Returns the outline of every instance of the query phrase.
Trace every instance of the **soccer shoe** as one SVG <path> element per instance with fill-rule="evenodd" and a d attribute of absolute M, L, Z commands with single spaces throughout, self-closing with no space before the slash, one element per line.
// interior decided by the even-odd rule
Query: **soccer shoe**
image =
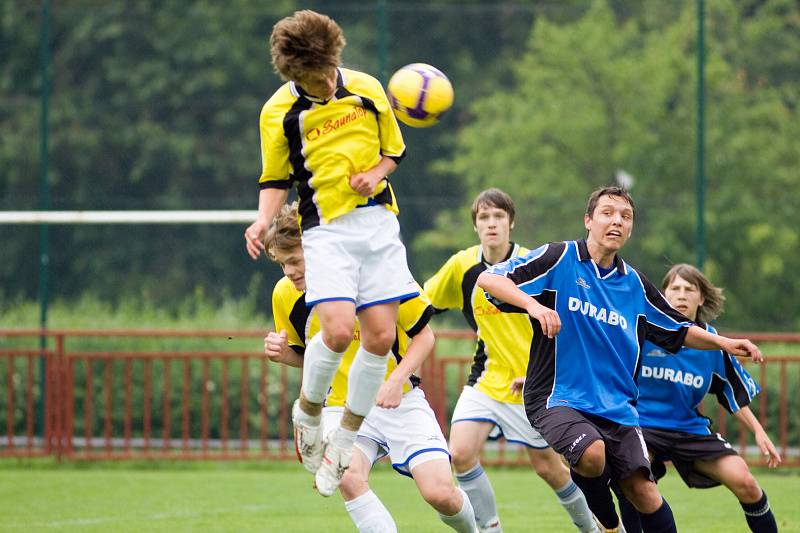
<path fill-rule="evenodd" d="M 321 463 L 315 477 L 316 488 L 321 495 L 327 497 L 331 496 L 337 489 L 345 472 L 350 464 L 352 456 L 352 448 L 342 448 L 335 444 L 332 440 L 325 440 Z"/>
<path fill-rule="evenodd" d="M 309 472 L 315 474 L 319 468 L 321 463 L 323 450 L 321 425 L 311 426 L 298 420 L 298 416 L 300 409 L 298 398 L 293 405 L 292 410 L 292 421 L 294 428 L 294 433 L 295 449 L 298 459 Z"/>

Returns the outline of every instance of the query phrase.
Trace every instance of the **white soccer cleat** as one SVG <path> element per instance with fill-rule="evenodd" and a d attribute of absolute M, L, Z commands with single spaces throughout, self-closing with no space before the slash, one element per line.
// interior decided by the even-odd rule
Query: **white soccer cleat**
<path fill-rule="evenodd" d="M 345 472 L 350 464 L 352 456 L 352 448 L 344 448 L 337 446 L 332 440 L 324 442 L 324 449 L 321 463 L 315 477 L 316 488 L 321 495 L 327 497 L 331 496 L 337 489 Z"/>
<path fill-rule="evenodd" d="M 310 473 L 315 474 L 319 468 L 321 463 L 323 450 L 321 425 L 312 426 L 298 421 L 298 414 L 300 410 L 298 398 L 293 405 L 292 410 L 292 421 L 294 428 L 294 434 L 295 448 L 298 459 Z"/>

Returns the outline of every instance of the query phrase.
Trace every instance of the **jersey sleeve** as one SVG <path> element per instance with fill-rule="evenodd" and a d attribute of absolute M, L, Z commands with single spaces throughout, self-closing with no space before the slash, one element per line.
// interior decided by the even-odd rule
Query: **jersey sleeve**
<path fill-rule="evenodd" d="M 503 276 L 514 282 L 517 287 L 527 294 L 536 297 L 549 287 L 551 280 L 549 275 L 567 251 L 567 242 L 558 242 L 544 245 L 530 251 L 525 255 L 513 257 L 506 261 L 492 266 L 485 272 Z M 509 312 L 525 312 L 520 309 L 502 302 L 486 292 L 487 299 L 502 311 Z"/>
<path fill-rule="evenodd" d="M 640 272 L 636 270 L 644 291 L 646 328 L 645 333 L 645 339 L 674 354 L 682 348 L 688 330 L 693 324 L 690 320 L 673 308 L 657 288 Z"/>
<path fill-rule="evenodd" d="M 434 313 L 434 310 L 425 292 L 420 287 L 420 294 L 400 304 L 398 312 L 398 326 L 411 338 L 420 332 L 429 322 Z"/>
<path fill-rule="evenodd" d="M 424 285 L 424 291 L 429 299 L 435 310 L 439 312 L 451 309 L 460 309 L 463 305 L 463 294 L 461 288 L 461 282 L 464 275 L 459 268 L 458 255 L 453 255 L 439 270 L 436 274 L 426 281 Z"/>
<path fill-rule="evenodd" d="M 276 112 L 268 103 L 263 109 L 261 113 L 259 126 L 261 142 L 262 171 L 259 180 L 260 189 L 275 188 L 288 189 L 291 185 L 291 168 L 289 160 L 289 149 L 288 142 L 283 129 L 282 114 Z"/>
<path fill-rule="evenodd" d="M 381 151 L 381 155 L 391 157 L 398 165 L 402 160 L 406 153 L 406 148 L 398 122 L 383 88 L 379 82 L 375 79 L 375 106 L 378 112 L 378 122 Z"/>
<path fill-rule="evenodd" d="M 298 331 L 299 326 L 292 318 L 293 312 L 298 305 L 306 306 L 300 293 L 300 297 L 289 294 L 281 288 L 285 286 L 279 283 L 273 291 L 272 296 L 272 305 L 273 317 L 276 332 L 286 331 L 288 344 L 296 353 L 303 355 L 305 350 L 305 335 L 303 331 Z"/>
<path fill-rule="evenodd" d="M 719 402 L 728 412 L 733 413 L 750 404 L 753 398 L 761 391 L 760 387 L 735 357 L 723 351 L 715 351 L 717 355 L 715 369 L 712 376 L 708 394 L 714 394 Z M 713 333 L 717 332 L 709 325 L 708 330 Z"/>

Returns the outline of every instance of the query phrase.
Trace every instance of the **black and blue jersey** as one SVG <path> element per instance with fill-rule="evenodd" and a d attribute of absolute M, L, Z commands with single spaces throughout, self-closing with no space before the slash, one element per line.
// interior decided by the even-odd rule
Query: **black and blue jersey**
<path fill-rule="evenodd" d="M 681 348 L 691 322 L 669 305 L 661 293 L 639 272 L 615 255 L 613 270 L 603 275 L 591 258 L 585 240 L 551 243 L 492 267 L 487 272 L 504 276 L 512 280 L 519 288 L 559 314 L 562 325 L 560 333 L 552 340 L 543 335 L 539 322 L 532 319 L 534 331 L 524 391 L 525 405 L 529 418 L 541 409 L 563 406 L 600 416 L 623 425 L 638 426 L 638 415 L 635 407 L 638 394 L 636 378 L 641 360 L 641 347 L 647 340 L 674 354 Z M 502 311 L 525 312 L 520 309 L 495 301 Z"/>
<path fill-rule="evenodd" d="M 641 369 L 638 377 L 639 397 L 637 405 L 641 426 L 701 435 L 710 435 L 710 419 L 700 414 L 698 407 L 706 394 L 714 394 L 722 406 L 732 414 L 748 404 L 761 391 L 757 384 L 736 358 L 723 351 L 702 351 L 684 347 L 675 356 L 666 354 L 657 346 L 645 341 Z M 708 331 L 716 333 L 713 327 L 707 326 Z"/>

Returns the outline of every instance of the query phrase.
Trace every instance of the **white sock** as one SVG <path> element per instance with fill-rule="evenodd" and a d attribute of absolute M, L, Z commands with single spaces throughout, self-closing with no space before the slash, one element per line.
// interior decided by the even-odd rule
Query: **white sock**
<path fill-rule="evenodd" d="M 343 355 L 333 351 L 325 345 L 320 332 L 311 339 L 306 348 L 304 356 L 302 387 L 303 394 L 307 400 L 313 403 L 322 404 L 328 392 L 332 381 Z"/>
<path fill-rule="evenodd" d="M 462 506 L 460 511 L 453 516 L 449 516 L 439 513 L 440 520 L 454 530 L 460 533 L 478 533 L 474 511 L 467 494 L 461 489 L 457 487 L 462 496 Z"/>
<path fill-rule="evenodd" d="M 370 490 L 368 492 L 352 500 L 345 502 L 345 507 L 351 519 L 360 533 L 397 533 L 397 528 L 395 522 L 389 512 L 374 492 Z"/>
<path fill-rule="evenodd" d="M 361 416 L 366 416 L 374 404 L 379 389 L 384 380 L 387 367 L 387 356 L 379 356 L 366 351 L 362 346 L 357 352 L 349 371 L 347 396 L 346 405 L 352 413 Z"/>
<path fill-rule="evenodd" d="M 494 492 L 488 477 L 479 462 L 476 466 L 464 473 L 456 473 L 456 478 L 461 488 L 467 493 L 475 514 L 475 520 L 480 527 L 485 528 L 499 521 L 497 512 Z"/>
<path fill-rule="evenodd" d="M 339 426 L 335 431 L 331 439 L 334 444 L 341 448 L 352 448 L 356 439 L 358 431 L 349 430 L 341 426 Z"/>
<path fill-rule="evenodd" d="M 570 479 L 567 484 L 555 491 L 558 498 L 559 502 L 567 512 L 575 525 L 580 531 L 585 533 L 592 532 L 597 530 L 595 523 L 585 497 L 579 487 Z"/>

